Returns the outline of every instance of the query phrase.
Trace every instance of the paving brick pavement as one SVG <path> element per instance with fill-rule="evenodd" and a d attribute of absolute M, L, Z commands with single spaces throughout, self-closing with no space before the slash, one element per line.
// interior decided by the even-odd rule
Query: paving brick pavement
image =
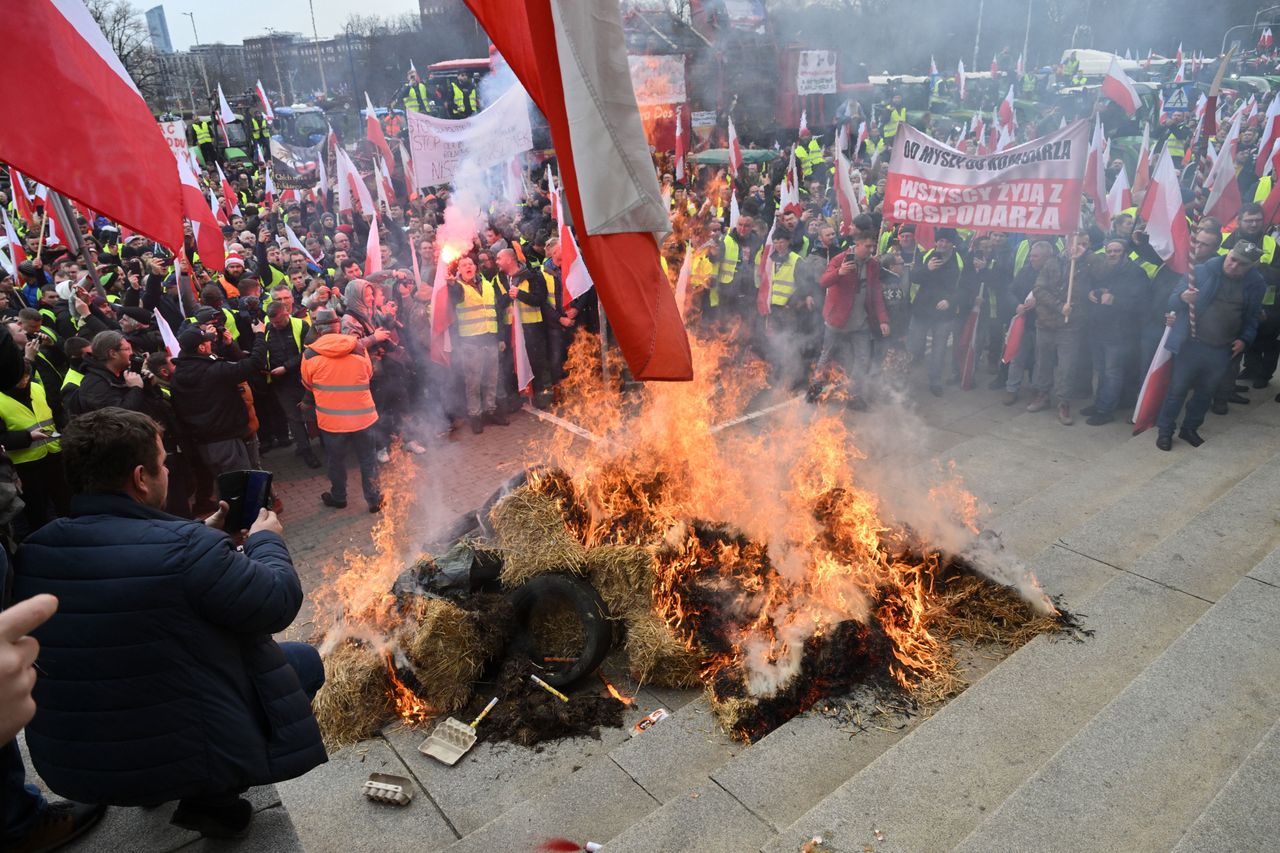
<path fill-rule="evenodd" d="M 512 415 L 510 427 L 488 426 L 477 436 L 464 426 L 447 437 L 437 437 L 427 444 L 428 452 L 417 457 L 406 452 L 393 453 L 392 461 L 382 467 L 383 478 L 391 478 L 396 466 L 412 466 L 416 471 L 412 487 L 414 507 L 409 516 L 409 531 L 399 539 L 406 546 L 406 565 L 421 550 L 421 546 L 462 514 L 481 505 L 492 492 L 525 464 L 531 443 L 550 434 L 553 426 L 524 411 Z M 283 505 L 282 521 L 286 539 L 306 595 L 301 613 L 282 638 L 308 638 L 312 635 L 313 606 L 312 595 L 323 582 L 325 565 L 338 565 L 347 549 L 368 553 L 373 550 L 371 532 L 379 516 L 369 513 L 360 495 L 359 472 L 353 456 L 348 459 L 348 507 L 338 510 L 323 506 L 320 495 L 330 488 L 325 469 L 311 470 L 289 449 L 276 449 L 263 456 L 263 467 L 274 472 L 275 490 Z M 400 501 L 405 496 L 392 493 L 389 498 Z"/>

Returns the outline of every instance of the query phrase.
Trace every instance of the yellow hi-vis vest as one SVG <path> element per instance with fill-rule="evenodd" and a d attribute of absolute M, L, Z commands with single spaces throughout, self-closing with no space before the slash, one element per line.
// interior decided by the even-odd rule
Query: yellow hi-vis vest
<path fill-rule="evenodd" d="M 478 291 L 474 284 L 460 281 L 463 297 L 456 309 L 460 337 L 470 337 L 486 334 L 497 334 L 498 330 L 494 280 L 481 277 L 477 280 L 480 286 Z"/>
<path fill-rule="evenodd" d="M 454 108 L 456 112 L 460 114 L 469 108 L 472 113 L 478 111 L 478 101 L 476 88 L 474 88 L 468 93 L 461 88 L 456 81 L 451 83 L 452 87 Z"/>
<path fill-rule="evenodd" d="M 1266 201 L 1273 187 L 1273 179 L 1272 175 L 1266 175 L 1261 178 L 1258 183 L 1253 196 L 1253 201 L 1260 204 Z"/>
<path fill-rule="evenodd" d="M 422 113 L 429 113 L 431 104 L 426 83 L 408 84 L 408 90 L 403 102 L 406 111 Z"/>
<path fill-rule="evenodd" d="M 779 264 L 770 258 L 771 305 L 778 306 L 786 306 L 795 290 L 795 269 L 800 256 L 793 251 L 788 253 L 787 257 Z M 757 256 L 757 262 L 763 250 L 762 248 Z"/>
<path fill-rule="evenodd" d="M 192 125 L 197 145 L 200 145 L 213 142 L 213 137 L 210 123 L 208 120 L 195 122 Z"/>
<path fill-rule="evenodd" d="M 810 139 L 807 146 L 800 142 L 796 143 L 795 150 L 797 163 L 802 179 L 808 179 L 812 173 L 814 166 L 822 162 L 822 155 L 821 148 L 816 139 Z"/>
<path fill-rule="evenodd" d="M 1274 237 L 1264 234 L 1261 245 L 1262 253 L 1258 264 L 1264 266 L 1271 264 L 1275 257 L 1277 246 L 1277 242 Z M 1277 289 L 1275 285 L 1267 285 L 1261 304 L 1269 306 L 1274 305 L 1276 301 Z M 1219 255 L 1227 255 L 1231 248 L 1224 246 L 1220 246 Z M 1223 243 L 1227 242 L 1225 237 L 1230 237 L 1235 232 L 1229 232 L 1224 237 Z"/>
<path fill-rule="evenodd" d="M 29 386 L 31 397 L 31 409 L 7 394 L 0 394 L 0 417 L 3 421 L 6 431 L 18 431 L 29 432 L 37 429 L 54 428 L 53 416 L 43 388 L 39 383 L 31 382 Z M 10 450 L 9 455 L 14 464 L 35 461 L 60 450 L 60 443 L 56 440 L 40 442 L 28 448 Z"/>
<path fill-rule="evenodd" d="M 738 241 L 726 236 L 723 242 L 723 252 L 719 267 L 717 279 L 720 285 L 730 284 L 735 278 L 740 257 L 740 249 Z"/>
<path fill-rule="evenodd" d="M 65 376 L 61 388 L 64 389 L 70 386 L 79 386 L 84 378 L 84 373 L 73 368 L 69 368 Z"/>
<path fill-rule="evenodd" d="M 882 139 L 891 140 L 896 136 L 899 124 L 907 121 L 907 111 L 906 106 L 896 110 L 890 108 L 889 113 L 889 117 L 886 121 L 882 130 Z"/>
<path fill-rule="evenodd" d="M 291 317 L 290 320 L 292 334 L 300 357 L 304 353 L 302 342 L 304 323 L 303 319 Z M 266 336 L 270 336 L 274 333 L 278 333 L 278 330 L 268 322 L 266 332 Z M 278 365 L 271 365 L 270 350 L 268 349 L 267 361 L 269 370 Z M 272 376 L 267 376 L 268 382 L 271 382 Z"/>
<path fill-rule="evenodd" d="M 530 306 L 522 301 L 516 300 L 520 311 L 520 319 L 522 323 L 539 323 L 543 321 L 543 316 L 541 306 Z M 518 288 L 520 292 L 528 293 L 530 286 L 528 276 L 522 278 Z"/>

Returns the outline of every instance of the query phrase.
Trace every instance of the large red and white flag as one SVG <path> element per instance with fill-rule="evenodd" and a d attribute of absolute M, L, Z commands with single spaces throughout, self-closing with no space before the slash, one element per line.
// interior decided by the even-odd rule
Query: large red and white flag
<path fill-rule="evenodd" d="M 1180 57 L 1180 52 L 1177 60 L 1178 66 L 1175 74 L 1171 82 L 1175 84 L 1179 84 L 1184 82 L 1185 74 L 1185 62 Z"/>
<path fill-rule="evenodd" d="M 1138 153 L 1132 190 L 1135 194 L 1146 189 L 1150 181 L 1150 124 L 1148 123 L 1144 126 L 1141 146 Z"/>
<path fill-rule="evenodd" d="M 228 216 L 232 214 L 239 215 L 241 214 L 238 201 L 238 197 L 233 187 L 223 172 L 220 164 L 215 163 L 216 170 L 219 178 L 221 191 Z"/>
<path fill-rule="evenodd" d="M 961 371 L 961 390 L 972 390 L 974 383 L 974 377 L 976 366 L 978 329 L 985 293 L 985 284 L 980 283 L 978 292 L 965 323 L 960 339 L 960 344 L 956 352 L 956 358 Z"/>
<path fill-rule="evenodd" d="M 1137 435 L 1155 425 L 1169 389 L 1173 370 L 1173 355 L 1166 347 L 1171 327 L 1166 326 L 1154 356 L 1143 381 L 1136 403 L 1133 418 L 1133 435 Z"/>
<path fill-rule="evenodd" d="M 955 79 L 959 101 L 964 101 L 966 95 L 965 72 L 963 61 L 959 59 Z"/>
<path fill-rule="evenodd" d="M 796 161 L 795 148 L 792 146 L 787 168 L 784 174 L 779 202 L 780 208 L 784 210 L 789 204 L 800 204 L 799 183 L 799 172 Z"/>
<path fill-rule="evenodd" d="M 771 260 L 773 239 L 778 220 L 776 217 L 766 237 L 760 253 L 757 272 L 757 311 L 762 316 L 767 316 L 771 313 L 773 288 L 772 281 L 772 265 Z"/>
<path fill-rule="evenodd" d="M 998 116 L 1001 127 L 1007 129 L 1011 132 L 1017 126 L 1014 91 L 1014 86 L 1010 85 L 1005 97 L 1001 102 L 998 109 Z"/>
<path fill-rule="evenodd" d="M 27 256 L 25 250 L 7 213 L 3 208 L 0 208 L 0 214 L 3 218 L 5 235 L 7 239 L 9 251 L 14 261 L 15 265 L 23 262 L 27 260 Z M 16 274 L 16 269 L 13 274 Z"/>
<path fill-rule="evenodd" d="M 392 155 L 382 127 L 370 98 L 366 90 L 366 137 L 375 147 L 384 161 L 388 162 L 392 161 Z"/>
<path fill-rule="evenodd" d="M 684 257 L 678 274 L 675 292 L 677 307 L 683 320 L 687 311 L 687 305 L 689 298 L 689 289 L 691 280 L 692 258 L 691 246 L 687 242 Z"/>
<path fill-rule="evenodd" d="M 579 243 L 612 328 L 635 377 L 644 380 L 686 380 L 692 378 L 692 360 L 687 337 L 671 288 L 662 271 L 655 234 L 665 233 L 670 227 L 639 114 L 628 66 L 616 60 L 626 54 L 620 7 L 615 3 L 584 3 L 579 0 L 527 0 L 522 4 L 499 0 L 465 0 L 547 120 L 562 177 L 564 198 L 578 231 Z"/>
<path fill-rule="evenodd" d="M 1124 210 L 1132 205 L 1132 194 L 1125 167 L 1122 165 L 1107 195 L 1107 205 L 1109 213 L 1113 218 L 1121 214 Z"/>
<path fill-rule="evenodd" d="M 382 270 L 381 248 L 378 221 L 376 215 L 369 224 L 369 232 L 367 240 L 364 273 L 366 278 Z"/>
<path fill-rule="evenodd" d="M 729 221 L 729 228 L 731 229 L 737 226 L 741 214 L 736 192 L 731 191 L 730 192 Z"/>
<path fill-rule="evenodd" d="M 547 174 L 548 188 L 553 194 L 553 215 L 557 223 L 561 260 L 560 265 L 562 282 L 566 291 L 572 299 L 576 299 L 591 290 L 594 285 L 592 278 L 583 259 L 573 232 L 564 214 L 562 190 L 556 185 L 548 166 Z"/>
<path fill-rule="evenodd" d="M 269 101 L 266 91 L 260 79 L 256 81 L 255 89 L 262 106 L 263 114 L 268 121 L 274 121 L 274 113 Z"/>
<path fill-rule="evenodd" d="M 1205 181 L 1209 194 L 1204 207 L 1205 214 L 1215 217 L 1219 222 L 1227 222 L 1234 218 L 1240 209 L 1242 201 L 1236 174 L 1236 166 L 1233 154 L 1240 131 L 1242 114 L 1238 113 L 1221 145 Z"/>
<path fill-rule="evenodd" d="M 264 193 L 266 206 L 268 211 L 272 210 L 275 205 L 276 189 L 269 166 L 264 169 L 265 182 L 264 180 Z"/>
<path fill-rule="evenodd" d="M 1259 140 L 1258 151 L 1264 155 L 1272 150 L 1275 144 L 1280 138 L 1280 95 L 1273 97 L 1264 116 L 1259 132 Z M 1268 173 L 1271 167 L 1269 157 L 1261 156 L 1256 160 L 1255 173 L 1260 177 Z"/>
<path fill-rule="evenodd" d="M 1016 357 L 1021 348 L 1028 320 L 1029 312 L 1014 315 L 1005 337 L 1005 343 L 1002 355 L 1002 363 L 1006 365 L 1011 364 Z"/>
<path fill-rule="evenodd" d="M 1100 229 L 1105 232 L 1110 230 L 1110 215 L 1106 204 L 1105 165 L 1103 161 L 1104 140 L 1100 117 L 1095 116 L 1095 122 L 1085 170 L 1083 192 L 1093 203 L 1094 220 Z"/>
<path fill-rule="evenodd" d="M 380 158 L 375 155 L 374 162 L 374 179 L 375 197 L 378 204 L 379 212 L 390 209 L 390 199 L 394 197 L 390 185 L 390 178 L 385 172 L 385 167 Z"/>
<path fill-rule="evenodd" d="M 352 210 L 353 198 L 362 214 L 377 216 L 377 208 L 366 184 L 346 152 L 339 145 L 336 149 L 335 161 L 337 165 L 339 192 L 339 207 L 341 211 Z"/>
<path fill-rule="evenodd" d="M 30 73 L 0 73 L 0 114 L 8 117 L 0 126 L 0 153 L 3 159 L 40 182 L 122 224 L 172 248 L 182 245 L 180 181 L 162 131 L 129 75 L 81 0 L 25 0 L 4 5 L 5 32 L 38 45 L 43 58 Z M 29 114 L 33 104 L 59 106 L 42 112 L 38 122 L 18 122 L 17 117 Z"/>
<path fill-rule="evenodd" d="M 686 153 L 683 126 L 682 105 L 677 105 L 675 115 L 675 146 L 674 150 L 675 166 L 675 179 L 683 182 L 685 175 L 684 161 Z"/>
<path fill-rule="evenodd" d="M 731 116 L 728 119 L 728 152 L 730 175 L 731 180 L 737 175 L 743 164 L 741 145 Z"/>
<path fill-rule="evenodd" d="M 1183 207 L 1181 188 L 1178 179 L 1178 175 L 1166 146 L 1162 149 L 1148 189 L 1147 200 L 1144 207 L 1147 230 L 1151 246 L 1172 271 L 1185 274 L 1189 268 L 1190 233 Z"/>
<path fill-rule="evenodd" d="M 1102 94 L 1120 106 L 1130 116 L 1134 115 L 1140 105 L 1140 99 L 1136 89 L 1132 82 L 1119 65 L 1117 58 L 1113 54 L 1108 71 L 1101 85 Z"/>
<path fill-rule="evenodd" d="M 841 233 L 852 234 L 852 219 L 861 211 L 861 205 L 851 179 L 851 166 L 845 154 L 848 130 L 842 128 L 836 148 L 836 179 L 835 183 L 841 215 Z"/>
<path fill-rule="evenodd" d="M 203 191 L 187 157 L 176 150 L 173 154 L 180 178 L 182 197 L 182 215 L 191 225 L 197 252 L 202 263 L 206 268 L 220 271 L 224 269 L 225 249 L 220 225 L 206 200 Z"/>
<path fill-rule="evenodd" d="M 318 266 L 319 262 L 317 258 L 313 257 L 288 223 L 285 221 L 286 241 L 286 245 L 290 248 L 298 250 L 314 265 Z"/>
<path fill-rule="evenodd" d="M 512 339 L 511 343 L 517 382 L 517 394 L 531 393 L 534 375 L 523 330 L 520 307 L 521 302 L 513 301 L 509 309 L 512 317 L 511 328 Z"/>
<path fill-rule="evenodd" d="M 432 290 L 431 305 L 431 338 L 430 349 L 432 362 L 448 366 L 451 362 L 451 338 L 449 331 L 453 315 L 450 304 L 448 288 L 448 261 L 442 251 L 438 255 Z M 414 252 L 415 264 L 417 264 L 417 252 Z M 470 286 L 463 283 L 463 287 Z"/>

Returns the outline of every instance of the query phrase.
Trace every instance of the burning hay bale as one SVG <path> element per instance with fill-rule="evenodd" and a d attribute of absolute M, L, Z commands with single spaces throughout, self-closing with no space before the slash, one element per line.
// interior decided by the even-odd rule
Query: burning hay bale
<path fill-rule="evenodd" d="M 556 499 L 524 486 L 503 497 L 491 510 L 490 517 L 503 558 L 503 565 L 500 578 L 504 588 L 514 588 L 539 575 L 551 572 L 567 572 L 579 574 L 583 571 L 585 548 L 568 530 L 564 516 Z"/>
<path fill-rule="evenodd" d="M 585 557 L 585 570 L 593 585 L 615 619 L 624 619 L 651 614 L 653 609 L 652 590 L 655 579 L 655 566 L 651 553 L 643 547 L 624 545 L 604 545 L 587 550 Z"/>
<path fill-rule="evenodd" d="M 492 638 L 483 635 L 474 615 L 448 600 L 432 598 L 422 600 L 416 630 L 403 648 L 419 684 L 414 693 L 437 713 L 449 713 L 464 707 L 471 697 L 472 687 L 492 649 Z"/>
<path fill-rule="evenodd" d="M 327 747 L 332 750 L 376 735 L 385 723 L 396 714 L 390 675 L 385 657 L 366 644 L 345 640 L 324 658 L 325 683 L 314 699 L 313 708 Z"/>
<path fill-rule="evenodd" d="M 699 655 L 687 647 L 660 618 L 651 613 L 636 613 L 627 619 L 627 636 L 625 648 L 632 676 L 643 684 L 651 684 L 662 687 L 687 688 L 698 685 L 701 662 Z"/>
<path fill-rule="evenodd" d="M 1063 626 L 1063 618 L 1059 613 L 1045 614 L 1039 612 L 1012 588 L 994 583 L 969 574 L 956 574 L 947 578 L 941 593 L 926 613 L 925 617 L 935 635 L 947 639 L 957 638 L 977 644 L 997 644 L 1013 650 L 1020 647 L 1039 634 L 1060 632 Z"/>

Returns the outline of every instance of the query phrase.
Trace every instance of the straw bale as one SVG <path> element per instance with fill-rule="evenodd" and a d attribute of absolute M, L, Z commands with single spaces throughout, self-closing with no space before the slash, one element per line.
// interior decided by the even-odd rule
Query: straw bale
<path fill-rule="evenodd" d="M 424 599 L 421 605 L 416 629 L 402 646 L 419 684 L 415 694 L 434 711 L 441 714 L 455 711 L 466 705 L 472 695 L 472 685 L 481 672 L 486 656 L 486 645 L 474 616 L 451 602 L 441 599 Z"/>
<path fill-rule="evenodd" d="M 375 736 L 381 728 L 395 713 L 390 677 L 384 657 L 367 645 L 349 641 L 340 644 L 324 659 L 325 683 L 314 699 L 313 709 L 327 747 L 332 750 Z"/>
<path fill-rule="evenodd" d="M 535 603 L 528 615 L 529 630 L 538 653 L 545 657 L 575 658 L 582 652 L 586 641 L 585 628 L 574 604 L 566 599 L 556 599 L 551 601 Z"/>
<path fill-rule="evenodd" d="M 629 545 L 603 545 L 587 550 L 585 557 L 585 569 L 593 585 L 615 619 L 628 619 L 649 613 L 653 610 L 652 595 L 655 573 L 652 554 L 644 547 Z"/>
<path fill-rule="evenodd" d="M 739 697 L 718 698 L 712 690 L 708 688 L 705 693 L 714 717 L 720 725 L 725 733 L 737 740 L 749 741 L 745 734 L 742 724 L 744 717 L 750 717 L 756 713 L 758 709 L 755 701 L 747 698 Z"/>
<path fill-rule="evenodd" d="M 632 676 L 642 684 L 648 683 L 663 687 L 686 688 L 699 684 L 700 657 L 680 641 L 663 621 L 651 613 L 634 614 L 627 622 L 627 638 L 625 647 Z"/>
<path fill-rule="evenodd" d="M 570 534 L 557 501 L 525 485 L 499 500 L 489 514 L 504 561 L 500 577 L 503 586 L 508 589 L 517 587 L 534 577 L 551 572 L 582 573 L 585 549 L 581 543 Z"/>

